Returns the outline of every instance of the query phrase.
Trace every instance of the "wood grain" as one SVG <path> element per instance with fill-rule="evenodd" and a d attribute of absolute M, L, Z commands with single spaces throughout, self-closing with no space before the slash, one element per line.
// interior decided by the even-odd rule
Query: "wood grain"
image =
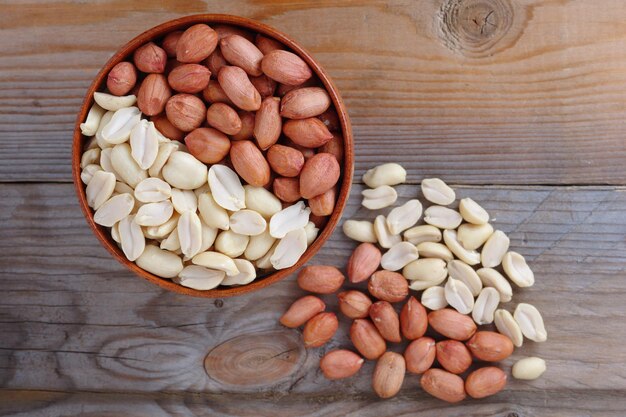
<path fill-rule="evenodd" d="M 0 22 L 3 32 L 3 56 L 0 69 L 0 178 L 4 181 L 68 181 L 72 124 L 89 82 L 104 62 L 127 40 L 160 22 L 186 14 L 205 12 L 232 13 L 254 18 L 284 31 L 310 50 L 335 80 L 350 110 L 357 141 L 356 177 L 373 164 L 397 160 L 409 167 L 409 179 L 414 182 L 425 176 L 444 176 L 452 182 L 466 184 L 622 184 L 626 176 L 624 130 L 626 126 L 626 31 L 620 29 L 626 17 L 626 4 L 620 0 L 603 0 L 601 8 L 592 0 L 474 0 L 320 1 L 314 2 L 278 1 L 170 1 L 161 3 L 108 0 L 96 3 L 33 1 L 29 3 L 4 2 Z"/>
<path fill-rule="evenodd" d="M 304 2 L 291 0 L 231 1 L 172 0 L 165 2 L 106 0 L 96 2 L 0 1 L 1 55 L 0 68 L 0 415 L 27 417 L 70 416 L 381 416 L 497 416 L 502 417 L 567 416 L 620 417 L 626 414 L 626 332 L 623 302 L 626 291 L 626 175 L 624 130 L 626 122 L 626 3 L 620 0 L 366 0 Z M 260 20 L 292 36 L 315 56 L 335 81 L 348 105 L 356 138 L 356 183 L 364 170 L 384 161 L 402 162 L 408 169 L 410 182 L 437 175 L 456 185 L 459 196 L 472 196 L 490 211 L 497 227 L 511 235 L 512 246 L 527 257 L 536 274 L 537 286 L 517 291 L 512 305 L 524 301 L 537 305 L 545 318 L 550 341 L 542 344 L 527 343 L 502 365 L 529 354 L 545 357 L 549 368 L 541 379 L 531 382 L 511 381 L 504 392 L 491 398 L 449 407 L 423 394 L 417 376 L 409 375 L 398 397 L 384 402 L 374 397 L 368 382 L 374 365 L 367 362 L 358 377 L 330 383 L 316 370 L 320 355 L 333 348 L 347 346 L 348 321 L 342 318 L 339 333 L 329 345 L 317 350 L 303 350 L 297 330 L 286 330 L 276 323 L 281 313 L 301 293 L 292 277 L 257 293 L 231 299 L 205 300 L 165 292 L 129 273 L 100 246 L 81 215 L 70 183 L 70 150 L 74 119 L 92 77 L 122 44 L 144 30 L 174 17 L 204 12 L 236 14 Z M 337 230 L 313 262 L 342 266 L 354 246 Z M 373 217 L 359 206 L 360 186 L 356 186 L 343 219 Z M 228 372 L 205 372 L 203 364 L 210 351 L 213 364 L 229 363 Z M 400 186 L 401 200 L 417 195 L 416 187 Z M 268 377 L 260 384 L 253 370 L 264 369 Z M 324 297 L 330 309 L 337 309 L 333 296 Z"/>
<path fill-rule="evenodd" d="M 272 405 L 285 404 L 284 415 L 330 415 L 341 409 L 348 415 L 374 415 L 390 406 L 399 414 L 437 409 L 442 404 L 422 394 L 417 376 L 408 375 L 399 398 L 388 402 L 376 402 L 368 385 L 374 362 L 367 362 L 357 378 L 333 382 L 325 380 L 317 368 L 320 355 L 333 348 L 349 346 L 346 332 L 350 323 L 342 317 L 339 334 L 322 349 L 302 351 L 289 341 L 299 332 L 281 328 L 276 319 L 300 293 L 293 277 L 258 292 L 236 298 L 211 301 L 164 292 L 127 272 L 109 256 L 92 235 L 75 203 L 70 184 L 24 185 L 0 184 L 0 247 L 3 291 L 0 299 L 0 384 L 4 394 L 25 400 L 5 407 L 7 416 L 39 403 L 43 414 L 75 410 L 78 404 L 93 404 L 94 416 L 107 410 L 127 410 L 137 403 L 147 412 L 163 415 L 179 408 L 192 415 L 248 415 L 238 404 L 245 399 L 259 415 L 271 415 Z M 619 340 L 626 340 L 625 311 L 619 307 L 626 292 L 624 263 L 626 259 L 626 219 L 623 215 L 626 196 L 623 189 L 604 188 L 500 187 L 460 187 L 458 197 L 470 196 L 483 204 L 495 220 L 494 225 L 510 235 L 513 247 L 527 257 L 538 281 L 533 288 L 517 290 L 514 301 L 504 306 L 512 310 L 517 302 L 532 302 L 544 313 L 550 341 L 540 344 L 528 342 L 503 364 L 507 370 L 514 360 L 527 355 L 539 355 L 548 361 L 548 370 L 541 379 L 531 382 L 511 381 L 505 392 L 489 400 L 450 409 L 448 415 L 480 415 L 484 413 L 505 416 L 562 415 L 616 415 L 626 408 L 621 393 L 626 390 L 626 354 Z M 314 261 L 342 266 L 355 245 L 337 231 Z M 232 379 L 233 370 L 266 369 L 264 361 L 288 360 L 288 372 L 271 372 L 263 385 Z M 222 363 L 231 363 L 234 369 L 218 378 L 207 376 L 202 365 L 206 354 L 227 343 L 248 348 L 218 350 Z M 346 210 L 346 217 L 371 218 L 373 214 L 360 207 L 357 186 Z M 255 343 L 255 337 L 268 331 L 277 332 L 276 345 Z M 131 393 L 124 401 L 110 405 L 106 395 L 90 392 Z M 416 186 L 400 186 L 399 192 L 402 202 L 419 194 Z M 333 295 L 324 297 L 330 309 L 337 309 Z M 617 400 L 605 405 L 601 399 L 613 398 Z M 315 412 L 304 404 L 319 404 Z"/>
<path fill-rule="evenodd" d="M 308 396 L 302 395 L 268 396 L 261 394 L 252 395 L 176 394 L 161 395 L 154 393 L 109 393 L 0 390 L 0 414 L 14 417 L 47 417 L 55 415 L 90 417 L 117 417 L 121 415 L 128 417 L 210 416 L 279 417 L 293 416 L 306 417 L 365 417 L 398 416 L 428 417 L 432 416 L 477 417 L 491 416 L 498 417 L 520 417 L 531 416 L 554 417 L 574 416 L 595 417 L 622 417 L 626 404 L 624 398 L 614 391 L 597 391 L 555 392 L 548 396 L 539 395 L 535 392 L 523 392 L 513 401 L 487 399 L 456 405 L 443 406 L 430 400 L 421 392 L 404 394 L 385 402 L 370 397 L 354 396 L 350 398 L 338 398 L 334 396 Z"/>

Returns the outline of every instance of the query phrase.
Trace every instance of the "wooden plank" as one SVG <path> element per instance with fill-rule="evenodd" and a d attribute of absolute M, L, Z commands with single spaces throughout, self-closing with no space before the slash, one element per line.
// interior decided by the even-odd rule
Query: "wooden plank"
<path fill-rule="evenodd" d="M 339 333 L 323 349 L 302 350 L 297 332 L 280 328 L 276 319 L 301 292 L 292 277 L 259 292 L 236 298 L 213 300 L 191 298 L 163 291 L 129 274 L 100 247 L 85 224 L 69 184 L 0 185 L 0 187 L 0 277 L 3 289 L 0 298 L 0 387 L 13 390 L 82 391 L 179 394 L 190 393 L 239 395 L 271 409 L 271 401 L 286 396 L 294 414 L 306 403 L 322 407 L 318 415 L 332 415 L 332 400 L 345 404 L 346 414 L 375 415 L 371 390 L 369 382 L 374 363 L 367 363 L 357 378 L 333 382 L 325 380 L 317 368 L 320 355 L 333 348 L 350 346 L 346 334 L 349 322 L 342 317 Z M 536 286 L 517 291 L 513 302 L 504 306 L 511 309 L 520 301 L 533 303 L 543 312 L 550 338 L 546 344 L 527 343 L 503 364 L 506 370 L 516 358 L 535 354 L 548 360 L 548 372 L 536 382 L 511 381 L 504 392 L 486 402 L 470 402 L 469 409 L 501 415 L 557 415 L 567 401 L 573 415 L 612 415 L 625 408 L 623 401 L 606 404 L 593 398 L 625 397 L 626 328 L 615 324 L 626 320 L 626 311 L 620 307 L 625 294 L 626 220 L 623 215 L 626 194 L 622 188 L 459 187 L 458 197 L 470 196 L 483 204 L 495 220 L 494 225 L 510 235 L 513 247 L 527 257 L 537 276 Z M 435 409 L 442 403 L 426 398 L 419 388 L 419 376 L 408 375 L 399 399 L 383 403 L 403 411 Z M 338 231 L 315 258 L 315 262 L 343 265 L 354 245 Z M 208 377 L 201 365 L 208 352 L 219 346 L 247 344 L 248 348 L 221 352 L 229 367 Z M 372 214 L 359 207 L 359 187 L 355 187 L 345 218 L 372 218 Z M 227 374 L 268 372 L 265 383 L 238 381 Z M 217 414 L 243 414 L 235 400 L 216 401 Z M 415 186 L 400 186 L 401 201 L 418 195 Z M 256 343 L 270 331 L 275 342 Z M 330 309 L 336 310 L 334 296 L 325 296 Z M 590 399 L 586 409 L 583 399 Z"/>
<path fill-rule="evenodd" d="M 0 415 L 15 417 L 48 417 L 54 415 L 90 417 L 116 417 L 121 415 L 129 417 L 209 416 L 284 417 L 290 416 L 307 417 L 335 417 L 339 415 L 349 417 L 405 416 L 424 417 L 437 416 L 468 417 L 496 416 L 503 417 L 564 417 L 568 416 L 587 417 L 623 417 L 626 401 L 620 391 L 599 391 L 551 392 L 549 396 L 531 392 L 520 393 L 516 402 L 494 398 L 462 403 L 461 405 L 443 405 L 428 398 L 421 392 L 405 394 L 387 401 L 381 401 L 370 396 L 355 396 L 351 398 L 317 397 L 301 395 L 269 396 L 261 394 L 234 395 L 194 394 L 125 393 L 57 392 L 0 390 Z"/>
<path fill-rule="evenodd" d="M 3 49 L 0 76 L 0 181 L 69 181 L 71 127 L 87 85 L 103 63 L 124 42 L 145 29 L 173 17 L 206 11 L 240 14 L 263 21 L 293 36 L 314 54 L 328 70 L 342 91 L 353 121 L 356 138 L 356 178 L 369 166 L 385 161 L 398 161 L 410 168 L 409 180 L 414 182 L 425 176 L 443 176 L 451 182 L 466 184 L 624 184 L 626 144 L 623 139 L 626 117 L 626 34 L 620 27 L 626 16 L 626 4 L 620 0 L 591 1 L 523 0 L 400 0 L 389 3 L 374 0 L 341 2 L 266 1 L 262 2 L 170 1 L 163 3 L 108 0 L 89 4 L 35 0 L 28 2 L 5 2 L 2 7 Z"/>

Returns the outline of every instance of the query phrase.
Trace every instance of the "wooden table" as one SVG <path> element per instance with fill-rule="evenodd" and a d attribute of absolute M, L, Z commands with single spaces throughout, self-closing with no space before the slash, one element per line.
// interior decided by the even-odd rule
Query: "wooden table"
<path fill-rule="evenodd" d="M 561 0 L 245 1 L 125 1 L 73 2 L 0 0 L 0 247 L 0 414 L 18 416 L 209 416 L 224 415 L 251 416 L 401 416 L 626 416 L 626 239 L 626 140 L 626 3 L 621 0 Z M 372 218 L 360 205 L 361 174 L 376 163 L 400 161 L 409 171 L 409 184 L 398 188 L 404 199 L 416 196 L 420 179 L 438 175 L 455 186 L 460 196 L 471 196 L 490 210 L 496 227 L 510 234 L 513 247 L 527 257 L 536 274 L 536 286 L 516 292 L 514 302 L 532 302 L 543 311 L 549 333 L 548 343 L 528 343 L 503 364 L 507 370 L 515 358 L 533 354 L 547 359 L 548 371 L 534 382 L 511 381 L 505 391 L 492 398 L 450 406 L 429 397 L 419 388 L 419 376 L 409 375 L 400 394 L 390 401 L 377 400 L 369 386 L 373 363 L 366 363 L 359 376 L 335 383 L 325 380 L 317 368 L 320 355 L 333 348 L 347 345 L 347 321 L 342 319 L 340 334 L 324 348 L 304 351 L 297 331 L 287 331 L 276 323 L 282 311 L 301 293 L 292 277 L 267 289 L 243 297 L 214 300 L 190 298 L 166 292 L 129 274 L 101 248 L 84 221 L 70 182 L 70 147 L 74 118 L 91 78 L 119 46 L 145 29 L 176 16 L 207 12 L 239 14 L 260 20 L 294 36 L 329 70 L 349 107 L 356 138 L 355 186 L 344 217 Z M 343 265 L 353 246 L 338 230 L 313 262 Z M 203 360 L 211 350 L 211 376 L 203 369 Z"/>

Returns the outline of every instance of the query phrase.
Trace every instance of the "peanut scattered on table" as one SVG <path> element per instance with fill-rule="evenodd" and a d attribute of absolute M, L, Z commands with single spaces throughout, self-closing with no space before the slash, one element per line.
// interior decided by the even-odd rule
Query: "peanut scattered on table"
<path fill-rule="evenodd" d="M 358 373 L 364 360 L 377 360 L 372 379 L 373 390 L 380 398 L 390 398 L 399 392 L 406 372 L 421 375 L 421 388 L 435 397 L 448 402 L 459 402 L 467 397 L 482 398 L 499 393 L 506 386 L 507 374 L 496 366 L 474 367 L 474 361 L 488 362 L 492 365 L 509 357 L 525 338 L 538 342 L 546 341 L 547 335 L 541 315 L 534 305 L 519 303 L 513 314 L 498 305 L 512 301 L 513 291 L 509 280 L 519 287 L 530 287 L 534 282 L 534 274 L 521 254 L 509 250 L 510 241 L 506 234 L 490 225 L 487 211 L 470 198 L 461 198 L 458 211 L 448 206 L 456 200 L 456 192 L 441 179 L 424 179 L 421 187 L 425 199 L 435 204 L 423 210 L 425 225 L 416 225 L 422 216 L 422 202 L 414 199 L 392 209 L 387 216 L 378 215 L 373 223 L 367 220 L 346 220 L 343 225 L 344 234 L 359 243 L 348 261 L 346 269 L 350 286 L 338 294 L 340 312 L 351 321 L 350 338 L 356 353 L 345 349 L 329 351 L 320 362 L 322 373 L 330 379 L 350 377 Z M 367 171 L 362 180 L 372 189 L 363 191 L 363 207 L 378 210 L 396 202 L 397 195 L 391 186 L 404 182 L 407 172 L 398 164 L 385 164 Z M 307 291 L 330 294 L 340 290 L 345 281 L 340 271 L 335 267 L 316 265 L 304 268 L 298 277 L 298 286 Z M 520 379 L 537 379 L 545 370 L 545 361 L 535 357 L 519 360 L 513 368 L 513 377 Z M 284 316 L 307 317 L 308 306 L 299 299 Z M 389 350 L 388 344 L 396 344 L 404 340 L 411 341 L 402 356 Z M 421 304 L 415 296 L 409 296 L 409 290 L 421 292 Z M 319 339 L 328 340 L 325 329 L 321 329 Z M 400 313 L 393 303 L 403 303 Z M 441 369 L 433 367 L 436 358 Z"/>

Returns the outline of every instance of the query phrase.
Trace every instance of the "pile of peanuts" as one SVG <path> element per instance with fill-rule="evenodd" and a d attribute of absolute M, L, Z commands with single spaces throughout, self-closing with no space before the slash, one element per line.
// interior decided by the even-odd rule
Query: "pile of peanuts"
<path fill-rule="evenodd" d="M 88 204 L 94 211 L 94 222 L 108 228 L 127 258 L 151 273 L 197 290 L 209 290 L 219 286 L 246 285 L 256 279 L 259 271 L 268 272 L 293 266 L 316 237 L 335 207 L 344 146 L 338 117 L 329 94 L 304 60 L 276 40 L 232 26 L 197 24 L 138 47 L 129 60 L 114 65 L 107 77 L 105 90 L 94 93 L 94 103 L 80 128 L 87 141 L 80 163 Z"/>
<path fill-rule="evenodd" d="M 348 220 L 343 224 L 346 235 L 362 242 L 351 255 L 345 268 L 351 284 L 367 283 L 367 291 L 354 287 L 337 293 L 340 313 L 351 320 L 350 339 L 356 351 L 337 349 L 326 353 L 320 361 L 320 370 L 329 379 L 347 378 L 356 374 L 366 360 L 377 360 L 372 379 L 373 390 L 381 398 L 392 398 L 401 389 L 406 373 L 419 374 L 422 388 L 432 396 L 451 403 L 462 401 L 465 397 L 482 398 L 499 393 L 507 384 L 507 373 L 495 364 L 509 357 L 524 337 L 537 342 L 545 341 L 547 336 L 541 315 L 531 304 L 519 303 L 514 315 L 503 309 L 496 310 L 500 302 L 511 301 L 512 289 L 504 276 L 495 269 L 508 254 L 509 243 L 487 223 L 489 219 L 487 212 L 471 199 L 461 199 L 461 215 L 447 206 L 455 200 L 455 192 L 440 179 L 425 179 L 422 183 L 422 192 L 426 200 L 436 204 L 426 210 L 425 226 L 415 226 L 423 213 L 420 200 L 412 200 L 392 210 L 387 216 L 379 215 L 373 224 L 364 220 Z M 337 314 L 326 311 L 326 303 L 316 295 L 306 295 L 293 303 L 280 319 L 281 324 L 290 328 L 303 327 L 303 341 L 307 348 L 320 347 L 330 341 L 339 327 Z M 406 172 L 398 164 L 385 164 L 366 172 L 364 182 L 373 188 L 363 191 L 363 207 L 378 210 L 394 204 L 398 196 L 392 186 L 405 182 Z M 340 291 L 345 281 L 345 275 L 335 266 L 316 265 L 304 267 L 296 280 L 301 289 L 316 294 L 333 294 Z M 518 360 L 511 372 L 516 379 L 537 379 L 546 369 L 544 360 L 535 356 Z M 525 263 L 515 259 L 504 268 L 510 279 L 521 288 L 534 284 L 534 276 Z M 409 341 L 402 354 L 395 352 L 392 344 L 401 344 L 404 340 Z M 455 241 L 445 240 L 445 245 L 440 243 L 442 235 L 440 229 L 446 234 L 454 233 Z M 460 232 L 462 244 L 456 238 L 462 219 L 467 230 Z M 484 273 L 476 274 L 472 266 L 482 264 Z M 411 290 L 422 292 L 421 299 L 409 294 Z M 498 329 L 477 327 L 494 323 Z M 388 251 L 383 255 L 375 243 Z M 482 255 L 475 250 L 484 245 Z M 448 284 L 440 286 L 447 278 Z"/>

